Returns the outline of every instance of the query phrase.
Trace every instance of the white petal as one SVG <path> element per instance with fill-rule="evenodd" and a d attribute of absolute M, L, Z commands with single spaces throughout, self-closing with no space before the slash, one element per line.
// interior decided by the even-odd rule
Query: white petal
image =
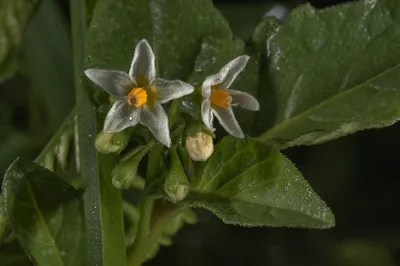
<path fill-rule="evenodd" d="M 113 105 L 107 115 L 104 124 L 104 132 L 118 132 L 128 127 L 135 126 L 139 121 L 140 114 L 142 108 L 136 108 L 130 105 L 124 100 L 117 100 Z"/>
<path fill-rule="evenodd" d="M 154 137 L 162 144 L 170 148 L 171 142 L 169 129 L 168 124 L 168 118 L 163 108 L 160 103 L 155 103 L 153 107 L 146 105 L 143 108 L 140 118 L 140 123 L 149 128 Z"/>
<path fill-rule="evenodd" d="M 231 107 L 227 108 L 219 107 L 215 107 L 214 109 L 213 107 L 213 112 L 216 117 L 222 126 L 229 134 L 238 138 L 244 138 L 244 135 L 234 115 Z"/>
<path fill-rule="evenodd" d="M 245 55 L 243 55 L 236 58 L 231 61 L 221 69 L 219 73 L 222 77 L 223 79 L 219 86 L 222 89 L 228 89 L 235 79 L 236 79 L 237 75 L 243 71 L 249 59 L 249 56 Z"/>
<path fill-rule="evenodd" d="M 142 39 L 137 45 L 135 49 L 134 55 L 129 73 L 132 79 L 135 80 L 138 86 L 146 86 L 151 84 L 156 75 L 155 60 L 155 56 L 153 51 L 151 47 L 145 39 Z"/>
<path fill-rule="evenodd" d="M 235 106 L 239 106 L 245 109 L 251 110 L 254 111 L 258 111 L 259 109 L 259 103 L 256 98 L 251 95 L 247 93 L 235 90 L 227 90 L 227 92 L 231 95 L 232 99 L 232 105 Z"/>
<path fill-rule="evenodd" d="M 207 98 L 203 100 L 201 107 L 201 112 L 202 120 L 205 125 L 205 126 L 214 131 L 215 130 L 213 126 L 213 116 L 211 110 L 211 104 L 209 99 Z"/>
<path fill-rule="evenodd" d="M 205 98 L 209 98 L 211 94 L 211 86 L 219 83 L 222 82 L 222 77 L 220 73 L 217 74 L 208 76 L 205 80 L 202 85 L 202 96 Z"/>
<path fill-rule="evenodd" d="M 160 78 L 156 78 L 153 83 L 152 86 L 156 87 L 157 90 L 158 88 L 158 99 L 161 103 L 165 103 L 173 99 L 176 99 L 189 94 L 193 92 L 195 88 L 191 85 L 187 83 L 183 82 L 179 80 L 171 80 L 173 81 L 165 80 Z"/>
<path fill-rule="evenodd" d="M 134 85 L 132 80 L 127 73 L 120 71 L 113 70 L 93 69 L 88 69 L 84 71 L 84 72 L 87 77 L 91 80 L 98 86 L 102 88 L 115 98 L 120 99 L 127 96 L 130 90 Z"/>

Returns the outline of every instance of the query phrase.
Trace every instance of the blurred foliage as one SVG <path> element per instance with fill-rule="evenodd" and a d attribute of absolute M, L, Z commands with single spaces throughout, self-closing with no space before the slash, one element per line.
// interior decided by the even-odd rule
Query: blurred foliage
<path fill-rule="evenodd" d="M 32 159 L 37 155 L 60 125 L 71 109 L 74 103 L 74 93 L 72 69 L 72 57 L 68 23 L 57 2 L 44 1 L 36 12 L 24 34 L 23 41 L 18 54 L 18 68 L 14 77 L 0 84 L 0 170 L 3 174 L 6 168 L 16 156 L 25 156 Z"/>
<path fill-rule="evenodd" d="M 21 43 L 24 30 L 39 0 L 33 0 L 29 1 L 23 0 L 16 0 L 12 1 L 0 1 L 0 34 L 1 38 L 0 45 L 0 82 L 9 78 L 13 75 L 17 68 L 17 58 L 19 47 Z"/>
<path fill-rule="evenodd" d="M 174 238 L 174 245 L 167 248 L 161 248 L 158 256 L 145 265 L 194 265 L 274 265 L 278 266 L 301 265 L 308 266 L 331 265 L 345 266 L 400 265 L 400 212 L 397 204 L 400 184 L 398 169 L 398 159 L 400 125 L 388 128 L 363 132 L 318 146 L 293 148 L 285 151 L 286 156 L 290 157 L 318 194 L 328 202 L 336 216 L 337 224 L 334 229 L 323 231 L 295 229 L 251 229 L 225 225 L 210 213 L 200 210 L 198 225 L 183 228 Z M 0 84 L 0 171 L 2 174 L 17 154 L 34 159 L 73 107 L 74 97 L 69 27 L 67 16 L 68 7 L 61 6 L 61 2 L 43 1 L 24 34 L 20 52 L 7 48 L 7 58 L 19 63 L 12 67 L 19 66 L 14 77 Z M 218 8 L 227 18 L 236 35 L 248 39 L 254 29 L 273 2 L 215 1 Z M 31 265 L 17 243 L 0 247 L 0 265 Z M 319 7 L 334 4 L 339 1 L 313 1 Z M 285 6 L 292 7 L 302 1 L 287 1 Z M 1 263 L 6 256 L 13 259 L 6 264 Z M 0 12 L 0 19 L 6 14 Z"/>

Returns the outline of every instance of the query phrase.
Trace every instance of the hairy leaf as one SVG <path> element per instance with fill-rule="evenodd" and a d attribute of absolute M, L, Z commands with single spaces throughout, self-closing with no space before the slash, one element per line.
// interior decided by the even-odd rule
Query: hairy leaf
<path fill-rule="evenodd" d="M 188 196 L 186 203 L 193 207 L 202 207 L 210 210 L 227 223 L 245 226 L 278 226 L 320 228 L 328 228 L 334 226 L 334 217 L 330 210 L 309 185 L 290 161 L 275 149 L 254 141 L 250 138 L 239 140 L 227 136 L 218 144 L 214 153 L 207 163 L 197 164 L 192 177 L 193 190 Z"/>

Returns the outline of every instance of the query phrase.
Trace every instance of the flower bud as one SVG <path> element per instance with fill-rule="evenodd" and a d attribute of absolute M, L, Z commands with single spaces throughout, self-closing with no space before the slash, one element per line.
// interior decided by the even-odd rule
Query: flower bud
<path fill-rule="evenodd" d="M 137 173 L 138 167 L 141 160 L 153 146 L 155 142 L 151 142 L 146 145 L 138 147 L 134 149 L 121 159 L 121 160 L 113 169 L 111 174 L 112 178 L 112 182 L 115 187 L 119 189 L 125 189 L 130 188 L 135 180 Z"/>
<path fill-rule="evenodd" d="M 132 156 L 132 157 L 126 160 L 122 160 L 116 165 L 112 171 L 111 175 L 112 177 L 112 182 L 114 186 L 115 187 L 119 189 L 126 189 L 130 188 L 136 178 L 138 166 L 142 157 L 134 156 Z"/>
<path fill-rule="evenodd" d="M 186 148 L 188 152 L 191 159 L 195 161 L 206 161 L 212 154 L 214 150 L 214 148 L 212 136 L 204 132 L 200 131 L 196 135 L 192 136 L 187 136 L 186 141 Z"/>
<path fill-rule="evenodd" d="M 164 183 L 164 191 L 170 200 L 174 203 L 178 202 L 182 200 L 186 197 L 189 192 L 189 182 L 187 178 L 186 174 L 182 166 L 178 155 L 175 147 L 170 148 L 171 162 L 171 166 Z"/>
<path fill-rule="evenodd" d="M 182 184 L 176 184 L 173 186 L 169 186 L 165 191 L 169 199 L 174 203 L 178 202 L 184 199 L 187 195 L 189 191 L 189 185 L 185 183 L 180 183 Z"/>
<path fill-rule="evenodd" d="M 109 154 L 111 153 L 118 154 L 125 148 L 129 141 L 131 136 L 132 132 L 131 130 L 124 130 L 120 132 L 111 133 L 107 133 L 102 130 L 97 136 L 95 142 L 95 146 L 98 151 L 99 152 L 103 154 Z"/>

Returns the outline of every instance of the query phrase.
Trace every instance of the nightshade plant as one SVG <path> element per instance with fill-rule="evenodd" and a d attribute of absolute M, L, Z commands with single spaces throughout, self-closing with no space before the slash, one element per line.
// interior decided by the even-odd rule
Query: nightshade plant
<path fill-rule="evenodd" d="M 77 105 L 58 132 L 34 162 L 18 157 L 6 172 L 2 187 L 1 240 L 17 239 L 35 265 L 139 265 L 155 256 L 160 246 L 172 244 L 171 238 L 183 225 L 197 222 L 193 208 L 207 208 L 226 223 L 242 226 L 294 227 L 318 229 L 332 228 L 335 223 L 332 212 L 313 190 L 291 161 L 280 150 L 293 146 L 318 144 L 361 130 L 391 125 L 400 119 L 399 67 L 400 57 L 400 2 L 396 0 L 368 0 L 317 10 L 308 5 L 297 7 L 282 24 L 271 17 L 263 20 L 246 43 L 233 35 L 227 23 L 209 0 L 151 0 L 71 0 L 72 27 Z M 138 201 L 124 200 L 121 190 L 138 196 Z M 214 130 L 213 114 L 225 130 Z M 231 106 L 238 106 L 258 112 L 236 109 L 233 116 Z M 128 74 L 119 71 L 132 65 Z M 136 44 L 135 56 L 131 65 L 132 52 Z"/>

